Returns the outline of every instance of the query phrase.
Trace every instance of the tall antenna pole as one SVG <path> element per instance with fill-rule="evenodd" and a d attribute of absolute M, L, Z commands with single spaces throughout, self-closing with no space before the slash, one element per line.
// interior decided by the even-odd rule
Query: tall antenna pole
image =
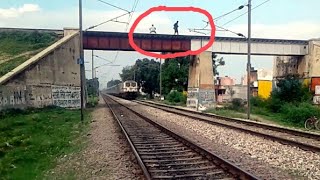
<path fill-rule="evenodd" d="M 250 111 L 251 107 L 250 104 L 251 90 L 250 86 L 251 84 L 251 80 L 250 76 L 251 72 L 251 4 L 252 6 L 251 1 L 252 0 L 248 0 L 248 40 L 247 38 L 248 46 L 247 69 L 247 119 L 250 119 Z"/>
<path fill-rule="evenodd" d="M 79 0 L 79 36 L 80 54 L 79 65 L 80 63 L 80 77 L 81 95 L 81 101 L 80 99 L 81 105 L 81 120 L 83 123 L 83 118 L 84 100 L 84 59 L 83 44 L 83 40 L 82 23 L 82 0 Z"/>

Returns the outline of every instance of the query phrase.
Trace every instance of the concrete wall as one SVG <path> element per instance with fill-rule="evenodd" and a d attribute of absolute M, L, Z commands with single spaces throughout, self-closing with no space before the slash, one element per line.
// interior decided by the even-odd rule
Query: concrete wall
<path fill-rule="evenodd" d="M 228 102 L 232 101 L 232 99 L 238 98 L 243 100 L 247 100 L 247 86 L 243 85 L 233 85 L 231 86 L 227 86 L 225 87 L 226 91 L 225 94 L 222 94 L 217 97 L 217 101 L 220 102 Z"/>
<path fill-rule="evenodd" d="M 273 76 L 276 78 L 281 77 L 283 77 L 289 74 L 297 74 L 298 72 L 298 66 L 301 62 L 301 58 L 296 56 L 279 56 L 274 58 Z"/>
<path fill-rule="evenodd" d="M 0 101 L 0 109 L 13 108 L 19 108 L 34 107 L 39 108 L 51 105 L 55 105 L 63 107 L 69 107 L 76 108 L 80 107 L 80 99 L 79 95 L 80 89 L 80 73 L 79 66 L 77 63 L 77 59 L 79 56 L 79 37 L 78 33 L 68 34 L 68 35 L 24 63 L 16 68 L 11 72 L 0 78 L 0 99 L 2 103 Z"/>
<path fill-rule="evenodd" d="M 310 71 L 309 76 L 312 77 L 320 77 L 320 40 L 316 41 L 311 41 L 309 46 L 310 48 L 310 53 L 307 57 L 309 58 L 310 66 Z"/>
<path fill-rule="evenodd" d="M 187 106 L 193 108 L 197 108 L 198 104 L 205 107 L 210 107 L 214 105 L 215 98 L 214 85 L 213 73 L 212 60 L 212 52 L 207 51 L 195 56 L 194 56 L 190 63 L 189 69 L 188 90 Z"/>

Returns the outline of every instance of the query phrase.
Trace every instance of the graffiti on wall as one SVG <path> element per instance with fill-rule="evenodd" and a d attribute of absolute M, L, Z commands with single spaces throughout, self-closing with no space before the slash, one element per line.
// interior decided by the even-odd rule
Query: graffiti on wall
<path fill-rule="evenodd" d="M 26 103 L 25 94 L 25 90 L 23 90 L 7 88 L 8 89 L 0 89 L 0 107 L 14 107 L 27 104 Z"/>
<path fill-rule="evenodd" d="M 81 106 L 80 97 L 80 87 L 59 86 L 58 86 L 52 86 L 52 95 L 53 105 L 66 108 L 80 108 Z"/>
<path fill-rule="evenodd" d="M 193 108 L 197 108 L 198 104 L 198 98 L 199 92 L 199 88 L 188 88 L 187 103 L 187 107 Z"/>
<path fill-rule="evenodd" d="M 26 95 L 27 99 L 27 102 L 28 106 L 32 107 L 41 108 L 52 105 L 52 93 L 51 86 L 41 85 L 29 85 L 28 87 L 27 85 L 27 90 L 28 94 Z"/>
<path fill-rule="evenodd" d="M 210 106 L 214 103 L 214 95 L 215 91 L 213 90 L 201 89 L 199 93 L 199 100 L 200 104 L 207 106 L 207 105 Z"/>

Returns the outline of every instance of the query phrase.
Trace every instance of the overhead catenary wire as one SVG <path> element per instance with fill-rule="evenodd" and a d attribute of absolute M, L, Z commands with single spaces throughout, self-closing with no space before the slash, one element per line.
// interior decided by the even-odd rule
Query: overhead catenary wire
<path fill-rule="evenodd" d="M 222 25 L 223 26 L 224 26 L 230 23 L 243 16 L 247 14 L 248 12 L 248 11 L 230 20 Z M 271 0 L 267 0 L 254 7 L 251 9 L 253 10 L 261 6 L 270 1 Z"/>
<path fill-rule="evenodd" d="M 231 11 L 221 15 L 215 18 L 214 17 L 214 21 L 217 21 L 222 18 L 228 15 L 233 13 L 233 12 L 243 9 L 246 5 L 247 7 L 246 3 L 245 5 L 242 5 L 235 9 Z M 209 21 L 205 21 L 203 20 L 206 24 L 206 26 L 202 29 L 204 29 L 209 25 Z"/>
<path fill-rule="evenodd" d="M 115 8 L 125 11 L 128 13 L 129 13 L 129 11 L 118 6 L 116 6 L 110 3 L 106 2 L 102 0 L 96 0 L 98 1 L 108 5 Z"/>
<path fill-rule="evenodd" d="M 127 13 L 126 13 L 118 16 L 114 18 L 112 18 L 106 21 L 100 23 L 96 25 L 90 27 L 86 29 L 85 30 L 85 31 L 96 28 L 97 27 L 109 22 L 115 22 L 113 21 L 119 18 L 127 15 L 131 13 L 131 12 Z"/>
<path fill-rule="evenodd" d="M 246 35 L 245 37 L 242 33 L 238 33 L 234 31 L 224 28 L 220 26 L 217 25 L 215 26 L 225 31 L 230 32 L 241 37 L 247 38 L 246 37 Z"/>
<path fill-rule="evenodd" d="M 244 7 L 248 5 L 246 4 L 244 5 L 242 5 L 235 9 L 229 12 L 219 16 L 213 19 L 216 21 L 234 12 L 238 10 L 240 10 L 244 8 Z"/>
<path fill-rule="evenodd" d="M 94 57 L 96 57 L 102 60 L 112 63 L 113 62 L 109 60 L 101 57 L 97 55 L 94 55 Z"/>
<path fill-rule="evenodd" d="M 224 30 L 225 31 L 227 31 L 242 37 L 246 38 L 242 33 L 238 33 L 231 30 L 227 29 L 222 26 L 224 26 L 228 24 L 245 15 L 249 12 L 248 11 L 244 13 L 234 18 L 220 26 L 215 25 L 217 26 L 215 27 L 217 27 Z M 240 6 L 238 6 L 240 7 L 236 9 L 220 16 L 219 16 L 213 20 L 219 19 L 234 12 L 239 9 L 242 9 L 244 5 Z M 270 1 L 272 0 L 265 0 L 265 1 L 252 8 L 252 10 L 253 10 L 261 6 Z M 207 23 L 205 27 L 203 29 L 207 27 L 209 22 L 205 21 L 203 21 Z M 191 33 L 192 30 L 193 29 L 189 29 Z M 198 31 L 202 29 L 196 29 Z M 197 33 L 198 33 L 200 32 L 195 32 Z M 246 4 L 245 6 L 247 6 Z M 194 32 L 196 31 L 192 31 Z"/>
<path fill-rule="evenodd" d="M 129 15 L 128 21 L 125 29 L 125 32 L 127 32 L 131 21 L 132 19 L 133 14 L 135 11 L 139 2 L 139 0 L 135 0 L 132 7 L 131 11 Z M 117 59 L 119 55 L 119 51 L 117 51 L 115 56 L 112 62 L 114 63 Z"/>

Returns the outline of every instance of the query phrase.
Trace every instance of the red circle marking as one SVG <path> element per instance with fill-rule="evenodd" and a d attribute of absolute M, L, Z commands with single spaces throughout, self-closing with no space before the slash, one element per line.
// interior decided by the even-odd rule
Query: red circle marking
<path fill-rule="evenodd" d="M 157 6 L 159 7 L 155 7 L 151 8 L 139 16 L 135 21 L 130 29 L 129 34 L 128 32 L 129 43 L 133 49 L 139 52 L 144 55 L 152 57 L 164 59 L 169 58 L 181 57 L 191 55 L 197 55 L 211 47 L 214 42 L 216 29 L 213 18 L 209 12 L 203 9 L 194 7 L 175 7 Z M 210 39 L 207 45 L 204 46 L 198 50 L 194 51 L 189 50 L 185 52 L 181 52 L 170 54 L 159 54 L 143 50 L 135 44 L 133 36 L 134 31 L 141 20 L 150 14 L 155 11 L 191 11 L 201 13 L 207 16 L 210 25 L 212 30 L 211 31 Z"/>

